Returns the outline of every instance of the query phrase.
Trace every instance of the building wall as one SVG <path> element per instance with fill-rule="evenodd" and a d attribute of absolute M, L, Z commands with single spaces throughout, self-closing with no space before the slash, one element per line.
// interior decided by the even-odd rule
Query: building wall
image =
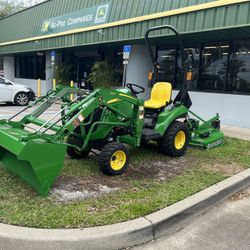
<path fill-rule="evenodd" d="M 249 107 L 250 103 L 250 96 L 240 95 L 223 94 L 209 93 L 193 92 L 189 92 L 191 98 L 193 103 L 191 110 L 198 114 L 203 118 L 208 119 L 215 115 L 216 113 L 220 113 L 222 124 L 226 125 L 230 125 L 240 127 L 250 128 L 250 111 Z M 173 97 L 177 96 L 178 91 L 174 91 Z"/>
<path fill-rule="evenodd" d="M 7 56 L 9 57 L 4 57 L 4 77 L 11 81 L 16 83 L 25 85 L 31 88 L 35 91 L 36 95 L 38 92 L 38 79 L 30 79 L 16 78 L 15 75 L 15 67 L 14 56 Z M 52 89 L 52 77 L 53 79 L 52 72 L 51 61 L 50 56 L 50 52 L 46 53 L 46 80 L 42 81 L 41 82 L 41 89 L 42 95 L 46 94 L 48 90 Z"/>
<path fill-rule="evenodd" d="M 4 77 L 11 81 L 14 81 L 14 72 L 15 68 L 14 63 L 14 57 L 8 56 L 9 57 L 5 56 L 3 60 L 4 60 L 3 64 L 4 72 Z"/>
<path fill-rule="evenodd" d="M 146 31 L 149 27 L 158 26 L 164 24 L 169 24 L 177 28 L 187 40 L 199 42 L 204 41 L 210 41 L 212 36 L 214 40 L 220 40 L 229 37 L 232 39 L 237 39 L 243 36 L 249 36 L 249 29 L 250 17 L 249 13 L 250 5 L 250 1 L 238 0 L 219 0 L 211 2 L 207 0 L 167 0 L 169 1 L 161 0 L 114 0 L 113 2 L 108 25 L 94 26 L 89 30 L 83 30 L 77 34 L 73 29 L 70 33 L 59 34 L 52 34 L 47 37 L 45 36 L 39 37 L 45 19 L 90 6 L 97 3 L 104 3 L 104 1 L 83 1 L 55 0 L 45 2 L 41 5 L 0 20 L 0 30 L 2 31 L 0 39 L 0 54 L 5 54 L 45 50 L 48 49 L 57 49 L 87 45 L 94 45 L 119 41 L 127 42 L 128 40 L 137 41 L 138 39 L 142 40 Z M 151 36 L 169 35 L 168 43 L 171 44 L 175 43 L 175 38 L 166 31 L 156 32 Z M 138 21 L 137 17 L 144 16 L 151 13 L 155 16 L 150 15 L 143 21 Z M 157 12 L 161 12 L 167 10 L 160 19 Z M 106 35 L 101 35 L 98 31 L 101 27 Z M 21 38 L 29 40 L 20 41 Z M 118 26 L 116 21 L 120 21 Z M 172 9 L 176 10 L 169 13 Z M 113 22 L 112 27 L 109 24 Z M 11 29 L 12 33 L 7 31 Z M 195 9 L 193 5 L 197 6 Z"/>
<path fill-rule="evenodd" d="M 46 1 L 41 4 L 6 17 L 0 20 L 0 28 L 1 32 L 0 43 L 10 41 L 41 35 L 41 30 L 43 22 L 47 19 L 53 17 L 76 11 L 100 4 L 111 3 L 111 8 L 108 22 L 112 22 L 135 17 L 171 10 L 212 2 L 216 2 L 216 0 L 167 0 L 169 1 L 161 0 L 111 0 L 52 0 L 50 1 Z M 11 26 L 12 32 L 8 31 Z"/>

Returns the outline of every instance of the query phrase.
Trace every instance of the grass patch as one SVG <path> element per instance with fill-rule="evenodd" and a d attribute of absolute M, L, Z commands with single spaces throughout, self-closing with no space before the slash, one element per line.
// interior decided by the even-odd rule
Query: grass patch
<path fill-rule="evenodd" d="M 143 149 L 131 149 L 131 163 L 127 173 L 119 177 L 108 177 L 99 172 L 96 157 L 90 157 L 82 161 L 66 160 L 64 168 L 60 178 L 75 178 L 82 183 L 88 183 L 83 188 L 92 188 L 93 183 L 97 184 L 100 183 L 119 187 L 119 190 L 99 196 L 85 199 L 66 202 L 60 202 L 52 195 L 45 198 L 39 196 L 27 185 L 14 175 L 0 167 L 0 221 L 4 223 L 41 228 L 74 228 L 96 226 L 116 223 L 144 216 L 165 207 L 177 202 L 226 178 L 227 177 L 245 169 L 250 166 L 250 142 L 247 142 L 235 139 L 226 139 L 225 146 L 216 148 L 209 150 L 205 150 L 194 148 L 189 149 L 185 157 L 173 159 L 160 155 L 154 146 Z M 228 169 L 229 165 L 238 167 Z"/>

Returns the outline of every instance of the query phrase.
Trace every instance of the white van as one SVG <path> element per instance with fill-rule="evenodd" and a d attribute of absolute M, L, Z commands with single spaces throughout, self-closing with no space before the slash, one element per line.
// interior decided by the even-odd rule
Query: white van
<path fill-rule="evenodd" d="M 24 106 L 28 105 L 29 102 L 35 100 L 35 95 L 34 91 L 30 88 L 24 85 L 14 83 L 0 76 L 0 102 L 11 103 L 13 103 L 19 106 Z"/>

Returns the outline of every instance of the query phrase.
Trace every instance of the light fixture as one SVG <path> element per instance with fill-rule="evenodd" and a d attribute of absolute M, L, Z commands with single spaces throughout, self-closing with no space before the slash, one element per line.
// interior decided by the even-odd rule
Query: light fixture
<path fill-rule="evenodd" d="M 98 29 L 97 32 L 102 35 L 105 35 L 105 33 L 103 29 Z"/>
<path fill-rule="evenodd" d="M 40 52 L 37 52 L 37 56 L 44 56 L 44 53 Z"/>
<path fill-rule="evenodd" d="M 212 46 L 208 47 L 203 48 L 205 49 L 216 49 L 218 47 L 216 46 Z"/>

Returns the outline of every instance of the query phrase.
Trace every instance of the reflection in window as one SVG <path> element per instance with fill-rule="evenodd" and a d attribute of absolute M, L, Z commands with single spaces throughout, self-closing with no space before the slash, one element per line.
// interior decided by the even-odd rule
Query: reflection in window
<path fill-rule="evenodd" d="M 160 66 L 159 79 L 157 80 L 161 81 L 164 81 L 174 84 L 175 68 L 175 58 L 176 50 L 174 49 L 170 50 L 159 50 L 158 53 L 158 62 Z"/>
<path fill-rule="evenodd" d="M 199 59 L 200 55 L 199 48 L 185 48 L 185 54 L 184 63 L 185 69 L 192 72 L 192 78 L 191 80 L 187 82 L 187 88 L 190 90 L 197 89 L 198 85 L 198 79 L 199 63 Z M 183 81 L 184 75 L 183 69 L 181 64 L 181 60 L 180 51 L 178 51 L 178 56 L 176 78 L 176 88 L 178 89 L 182 88 Z"/>
<path fill-rule="evenodd" d="M 202 54 L 202 68 L 200 85 L 200 89 L 202 90 L 206 90 L 210 91 L 212 90 L 219 91 L 223 91 L 225 87 L 227 68 L 229 52 L 229 45 L 224 44 L 224 45 L 209 46 L 205 47 L 204 48 Z"/>
<path fill-rule="evenodd" d="M 41 53 L 41 54 L 28 55 L 22 56 L 15 56 L 15 76 L 16 78 L 33 79 L 40 79 L 45 80 L 46 77 L 45 72 L 46 62 L 45 55 Z"/>
<path fill-rule="evenodd" d="M 250 93 L 250 47 L 249 42 L 239 42 L 234 44 L 231 55 L 230 60 L 228 75 L 228 78 L 227 91 L 239 93 Z"/>
<path fill-rule="evenodd" d="M 203 44 L 186 47 L 185 52 L 186 55 L 184 65 L 186 70 L 191 73 L 185 76 L 181 64 L 180 52 L 175 49 L 161 50 L 158 51 L 158 61 L 163 70 L 160 73 L 160 78 L 159 80 L 173 83 L 174 88 L 178 89 L 182 88 L 183 78 L 191 75 L 191 77 L 186 81 L 187 87 L 190 90 L 233 93 L 250 94 L 250 45 L 249 41 L 236 41 L 233 43 L 225 42 L 221 43 Z"/>
<path fill-rule="evenodd" d="M 3 70 L 3 57 L 0 56 L 0 70 Z"/>

